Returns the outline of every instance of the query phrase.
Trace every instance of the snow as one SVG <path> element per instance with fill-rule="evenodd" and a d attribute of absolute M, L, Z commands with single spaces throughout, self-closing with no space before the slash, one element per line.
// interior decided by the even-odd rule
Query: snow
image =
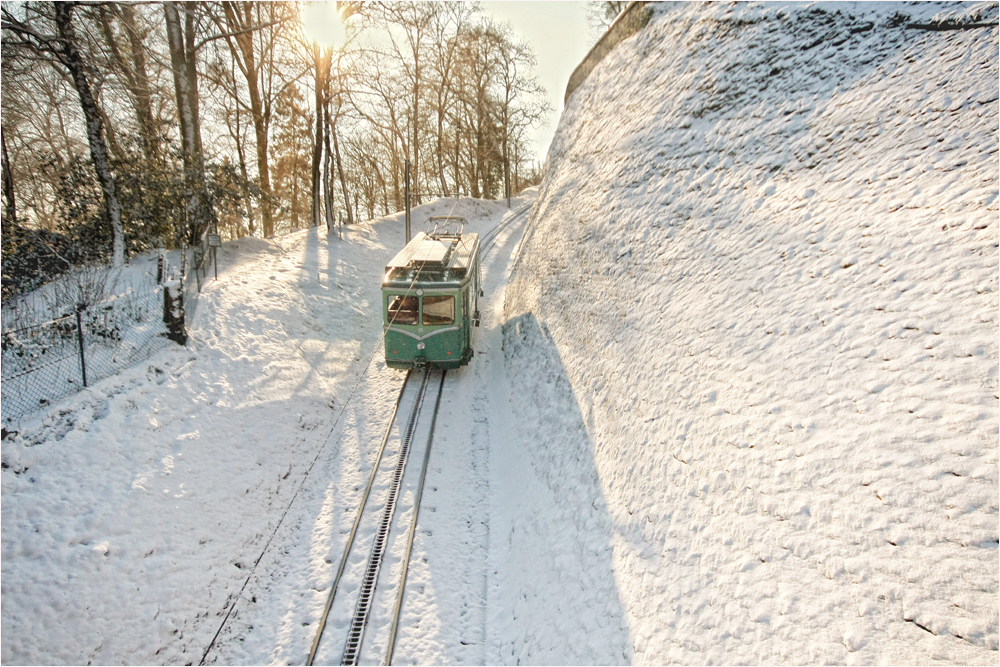
<path fill-rule="evenodd" d="M 510 521 L 510 552 L 500 557 L 497 608 L 515 610 L 499 659 L 535 663 L 989 663 L 997 662 L 997 238 L 997 28 L 944 32 L 906 31 L 884 25 L 894 11 L 932 15 L 984 10 L 995 24 L 996 5 L 718 4 L 660 7 L 650 27 L 612 52 L 570 99 L 549 155 L 548 170 L 506 296 L 505 346 L 520 464 L 508 474 L 533 480 Z"/>
<path fill-rule="evenodd" d="M 320 616 L 349 523 L 403 374 L 385 367 L 381 344 L 380 283 L 385 264 L 403 244 L 402 214 L 345 230 L 343 239 L 312 228 L 274 241 L 247 239 L 225 243 L 219 253 L 219 280 L 204 287 L 186 348 L 171 346 L 138 367 L 102 381 L 44 412 L 19 421 L 16 434 L 3 440 L 2 656 L 4 664 L 101 663 L 169 664 L 199 662 L 231 608 L 235 609 L 205 661 L 225 663 L 304 662 L 313 636 L 309 624 Z M 408 597 L 396 656 L 399 660 L 483 662 L 487 499 L 485 426 L 490 401 L 480 377 L 486 363 L 450 374 L 440 417 L 451 427 L 436 436 L 421 521 L 408 590 L 427 589 L 426 580 L 446 572 L 469 572 L 468 586 Z M 439 199 L 412 212 L 415 232 L 434 214 L 462 215 L 470 221 L 467 230 L 484 233 L 512 214 L 503 203 Z M 485 303 L 490 303 L 526 215 L 504 229 L 484 265 Z M 484 320 L 477 340 L 500 337 L 499 323 Z M 419 622 L 421 635 L 415 645 L 406 630 Z M 515 200 L 515 209 L 530 201 L 537 189 Z M 439 620 L 431 632 L 428 608 Z"/>
<path fill-rule="evenodd" d="M 448 374 L 421 508 L 395 660 L 399 664 L 997 663 L 998 567 L 998 151 L 997 30 L 913 31 L 885 24 L 899 10 L 920 21 L 980 11 L 995 23 L 996 5 L 732 4 L 658 6 L 650 26 L 612 51 L 570 99 L 551 149 L 545 183 L 515 200 L 513 210 L 535 201 L 531 215 L 513 219 L 483 262 L 482 319 L 471 364 Z M 20 422 L 2 444 L 2 663 L 7 664 L 303 664 L 403 375 L 382 363 L 379 282 L 387 261 L 403 246 L 403 215 L 399 214 L 330 235 L 312 228 L 272 241 L 244 239 L 222 245 L 218 280 L 205 284 L 187 341 Z M 502 202 L 436 200 L 414 210 L 414 233 L 434 215 L 461 215 L 482 236 L 511 214 Z M 327 636 L 341 635 L 345 616 L 335 607 Z M 404 489 L 397 523 L 412 512 L 412 489 Z M 385 618 L 379 610 L 369 629 L 383 643 Z M 395 545 L 383 570 L 400 571 Z M 340 659 L 333 644 L 320 653 L 324 663 Z M 358 586 L 349 570 L 343 590 Z"/>
<path fill-rule="evenodd" d="M 426 239 L 413 254 L 411 261 L 441 263 L 453 243 L 449 241 L 439 241 Z"/>

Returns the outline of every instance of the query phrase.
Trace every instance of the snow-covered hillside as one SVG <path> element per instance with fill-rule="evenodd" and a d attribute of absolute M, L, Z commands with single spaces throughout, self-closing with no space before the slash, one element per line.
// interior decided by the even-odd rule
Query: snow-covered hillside
<path fill-rule="evenodd" d="M 570 97 L 549 154 L 547 172 L 506 293 L 505 355 L 516 422 L 511 440 L 525 483 L 499 585 L 515 608 L 500 656 L 525 663 L 997 663 L 998 635 L 998 40 L 996 4 L 764 3 L 663 3 L 646 29 L 619 45 Z M 937 17 L 972 17 L 993 27 L 940 31 L 911 28 Z"/>
<path fill-rule="evenodd" d="M 439 200 L 414 211 L 414 230 L 434 214 L 463 214 L 480 234 L 512 219 L 483 263 L 482 320 L 471 365 L 447 375 L 395 656 L 400 664 L 996 663 L 998 654 L 998 28 L 935 31 L 905 27 L 943 14 L 996 24 L 997 4 L 658 4 L 650 25 L 612 50 L 570 98 L 556 135 L 542 188 L 520 196 L 514 209 L 537 199 L 528 225 L 499 202 Z M 329 236 L 313 228 L 273 241 L 245 239 L 225 244 L 190 325 L 190 340 L 18 422 L 2 444 L 2 662 L 6 664 L 303 664 L 402 374 L 382 363 L 379 281 L 385 264 L 404 243 L 401 214 Z M 328 631 L 346 633 L 346 622 L 333 613 Z M 385 634 L 384 621 L 373 615 L 371 632 Z M 320 656 L 337 661 L 337 644 Z"/>
<path fill-rule="evenodd" d="M 313 228 L 272 241 L 246 238 L 224 244 L 219 255 L 219 280 L 208 282 L 190 326 L 188 347 L 171 346 L 137 367 L 104 380 L 42 412 L 23 418 L 3 442 L 2 503 L 2 658 L 4 664 L 192 664 L 304 664 L 336 567 L 358 500 L 358 491 L 384 432 L 403 373 L 384 367 L 379 285 L 385 265 L 404 243 L 402 213 L 369 224 L 348 227 L 342 239 Z M 488 423 L 492 422 L 489 376 L 490 358 L 500 359 L 502 288 L 526 215 L 506 225 L 483 263 L 483 326 L 477 331 L 475 364 L 449 374 L 435 446 L 426 497 L 410 580 L 421 592 L 408 597 L 397 654 L 399 660 L 459 664 L 496 662 L 486 655 L 485 590 L 488 542 Z M 502 202 L 438 200 L 413 210 L 413 230 L 427 229 L 428 215 L 465 215 L 471 231 L 485 233 L 512 214 Z M 451 586 L 433 585 L 442 571 L 458 578 Z M 514 200 L 515 208 L 530 203 L 537 189 Z M 331 650 L 339 658 L 336 628 Z"/>

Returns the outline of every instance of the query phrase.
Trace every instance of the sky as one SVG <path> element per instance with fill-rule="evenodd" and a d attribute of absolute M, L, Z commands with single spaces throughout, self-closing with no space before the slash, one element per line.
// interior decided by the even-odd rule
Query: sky
<path fill-rule="evenodd" d="M 563 107 L 563 98 L 570 75 L 587 53 L 593 42 L 586 16 L 586 2 L 531 1 L 482 2 L 482 12 L 500 22 L 510 23 L 516 33 L 530 44 L 537 58 L 536 74 L 541 85 L 545 88 L 553 111 L 546 120 L 535 132 L 533 137 L 539 162 L 543 162 Z M 307 4 L 303 9 L 306 32 L 323 41 L 332 40 L 337 43 L 343 39 L 342 28 L 333 20 L 329 9 L 334 3 Z"/>
<path fill-rule="evenodd" d="M 543 161 L 552 138 L 562 110 L 565 91 L 571 73 L 586 55 L 593 43 L 586 15 L 586 2 L 483 2 L 483 12 L 501 21 L 509 22 L 520 36 L 532 45 L 538 62 L 536 72 L 540 83 L 546 90 L 553 110 L 546 123 L 536 130 L 534 136 L 539 161 Z"/>

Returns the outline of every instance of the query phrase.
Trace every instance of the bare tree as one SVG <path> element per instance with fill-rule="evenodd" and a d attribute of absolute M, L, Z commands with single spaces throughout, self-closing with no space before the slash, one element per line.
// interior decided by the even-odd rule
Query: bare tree
<path fill-rule="evenodd" d="M 321 171 L 325 131 L 324 121 L 326 117 L 326 94 L 332 58 L 332 47 L 321 50 L 318 44 L 313 44 L 312 49 L 314 65 L 315 121 L 315 130 L 313 146 L 312 175 L 312 225 L 317 227 L 320 223 L 321 213 L 321 194 L 322 178 Z"/>
<path fill-rule="evenodd" d="M 294 85 L 307 73 L 309 66 L 300 52 L 282 61 L 282 49 L 301 49 L 301 41 L 292 34 L 299 28 L 297 4 L 281 2 L 265 3 L 227 1 L 222 3 L 223 17 L 212 14 L 212 19 L 220 29 L 232 56 L 245 81 L 251 119 L 254 128 L 259 188 L 261 192 L 261 204 L 262 230 L 265 237 L 274 236 L 273 199 L 268 151 L 270 127 L 274 105 L 287 87 Z"/>
<path fill-rule="evenodd" d="M 604 0 L 600 1 L 591 1 L 587 2 L 587 18 L 592 37 L 595 41 L 607 30 L 617 17 L 630 3 L 626 0 Z"/>
<path fill-rule="evenodd" d="M 441 191 L 446 197 L 449 193 L 449 187 L 445 172 L 445 162 L 448 155 L 446 148 L 446 125 L 458 92 L 455 80 L 459 67 L 459 53 L 461 37 L 468 28 L 475 10 L 475 6 L 464 3 L 446 5 L 446 10 L 435 14 L 431 23 L 433 53 L 429 66 L 432 72 L 432 80 L 429 84 L 432 90 L 433 98 L 432 104 L 436 119 L 436 164 Z"/>
<path fill-rule="evenodd" d="M 74 163 L 77 155 L 87 153 L 87 145 L 70 129 L 78 125 L 82 129 L 84 122 L 75 99 L 76 94 L 58 71 L 43 60 L 22 60 L 9 45 L 15 40 L 6 40 L 3 66 L 0 71 L 3 83 L 2 108 L 4 134 L 7 145 L 11 180 L 18 200 L 19 224 L 30 224 L 53 232 L 56 225 L 56 188 L 68 165 Z"/>
<path fill-rule="evenodd" d="M 5 200 L 4 210 L 6 217 L 5 219 L 8 224 L 17 225 L 16 204 L 12 171 L 11 171 L 6 138 L 7 137 L 0 125 L 0 143 L 2 143 L 2 168 L 3 196 Z"/>
<path fill-rule="evenodd" d="M 509 206 L 512 193 L 511 173 L 512 139 L 519 136 L 520 129 L 537 124 L 552 109 L 544 97 L 545 90 L 530 74 L 537 61 L 528 44 L 518 39 L 509 25 L 498 26 L 499 38 L 497 42 L 497 112 L 501 135 L 504 176 L 504 194 Z"/>
<path fill-rule="evenodd" d="M 387 3 L 380 6 L 379 20 L 387 27 L 391 46 L 391 52 L 381 53 L 382 58 L 393 59 L 407 81 L 409 90 L 409 129 L 412 134 L 408 153 L 411 158 L 411 172 L 416 191 L 416 204 L 420 203 L 421 186 L 420 177 L 422 166 L 420 161 L 421 129 L 423 125 L 421 115 L 421 97 L 427 82 L 426 60 L 430 57 L 429 51 L 435 23 L 442 21 L 441 14 L 448 11 L 443 3 Z"/>
<path fill-rule="evenodd" d="M 381 58 L 379 52 L 373 49 L 359 51 L 353 71 L 366 73 L 362 80 L 355 79 L 346 88 L 345 92 L 355 113 L 368 127 L 372 136 L 385 148 L 388 159 L 387 170 L 391 176 L 394 211 L 403 208 L 402 181 L 404 160 L 409 151 L 409 140 L 410 134 L 405 116 L 399 113 L 399 108 L 405 104 L 402 100 L 407 93 L 405 81 L 391 66 L 389 62 Z"/>
<path fill-rule="evenodd" d="M 496 138 L 494 130 L 495 100 L 493 89 L 496 80 L 498 57 L 502 37 L 495 24 L 487 20 L 465 34 L 462 41 L 462 65 L 463 85 L 461 98 L 464 124 L 468 135 L 470 158 L 468 162 L 471 197 L 492 197 L 493 183 L 490 164 L 491 153 L 496 150 Z"/>
<path fill-rule="evenodd" d="M 91 158 L 104 198 L 113 233 L 112 246 L 112 261 L 114 266 L 122 266 L 124 262 L 124 235 L 120 203 L 117 196 L 115 179 L 111 169 L 105 137 L 103 115 L 93 95 L 82 55 L 77 46 L 78 42 L 72 18 L 75 3 L 65 2 L 48 5 L 25 4 L 23 18 L 16 18 L 5 5 L 2 9 L 2 29 L 16 44 L 37 55 L 46 58 L 54 66 L 63 68 L 69 76 L 78 95 L 86 126 L 86 132 Z M 49 34 L 46 30 L 53 23 L 57 34 Z"/>
<path fill-rule="evenodd" d="M 43 228 L 87 247 L 87 258 L 97 258 L 109 245 L 116 260 L 155 237 L 191 240 L 217 221 L 233 234 L 272 235 L 285 224 L 316 224 L 346 213 L 346 222 L 402 208 L 404 163 L 410 159 L 417 202 L 434 192 L 488 197 L 509 196 L 518 188 L 530 154 L 530 130 L 545 111 L 533 73 L 534 57 L 509 29 L 483 18 L 476 3 L 348 3 L 350 47 L 332 51 L 305 42 L 295 2 L 143 2 L 7 3 L 3 4 L 3 218 L 26 229 Z"/>
<path fill-rule="evenodd" d="M 225 126 L 232 143 L 241 179 L 240 183 L 246 219 L 246 227 L 240 226 L 237 235 L 243 235 L 244 231 L 253 237 L 257 231 L 253 206 L 254 195 L 250 190 L 251 181 L 248 168 L 247 155 L 249 151 L 249 104 L 244 100 L 236 74 L 236 62 L 231 58 L 226 58 L 224 52 L 216 48 L 215 57 L 208 63 L 204 78 L 223 94 L 215 96 L 218 101 L 216 111 Z"/>
<path fill-rule="evenodd" d="M 196 3 L 163 2 L 165 22 L 177 103 L 182 149 L 182 157 L 187 191 L 186 204 L 188 223 L 188 241 L 192 243 L 212 219 L 213 213 L 205 186 L 205 170 L 201 134 L 201 119 L 199 111 L 196 30 Z M 180 20 L 181 11 L 185 17 L 183 27 Z"/>
<path fill-rule="evenodd" d="M 312 225 L 312 218 L 306 192 L 310 174 L 309 165 L 309 149 L 313 141 L 312 124 L 304 93 L 296 86 L 286 88 L 275 107 L 274 119 L 276 128 L 270 144 L 274 197 L 284 205 L 275 214 L 275 226 L 277 231 L 279 220 L 286 219 L 292 229 L 301 227 L 301 221 L 307 218 Z"/>
<path fill-rule="evenodd" d="M 109 52 L 112 66 L 130 94 L 129 101 L 134 110 L 139 131 L 143 153 L 146 159 L 151 161 L 159 159 L 160 145 L 159 134 L 152 106 L 152 92 L 147 71 L 146 50 L 136 18 L 135 8 L 127 4 L 119 5 L 96 5 L 96 14 L 101 33 Z M 120 37 L 113 28 L 112 17 L 116 18 L 121 24 L 128 44 L 127 57 L 120 44 Z"/>

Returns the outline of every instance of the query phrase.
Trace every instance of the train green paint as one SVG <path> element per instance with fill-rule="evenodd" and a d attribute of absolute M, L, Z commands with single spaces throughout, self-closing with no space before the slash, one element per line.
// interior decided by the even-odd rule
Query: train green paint
<path fill-rule="evenodd" d="M 479 323 L 478 299 L 480 295 L 479 238 L 477 234 L 435 232 L 428 234 L 421 232 L 387 265 L 382 284 L 382 300 L 384 339 L 386 362 L 389 367 L 403 369 L 425 366 L 447 369 L 457 368 L 468 363 L 473 356 L 472 331 Z"/>

